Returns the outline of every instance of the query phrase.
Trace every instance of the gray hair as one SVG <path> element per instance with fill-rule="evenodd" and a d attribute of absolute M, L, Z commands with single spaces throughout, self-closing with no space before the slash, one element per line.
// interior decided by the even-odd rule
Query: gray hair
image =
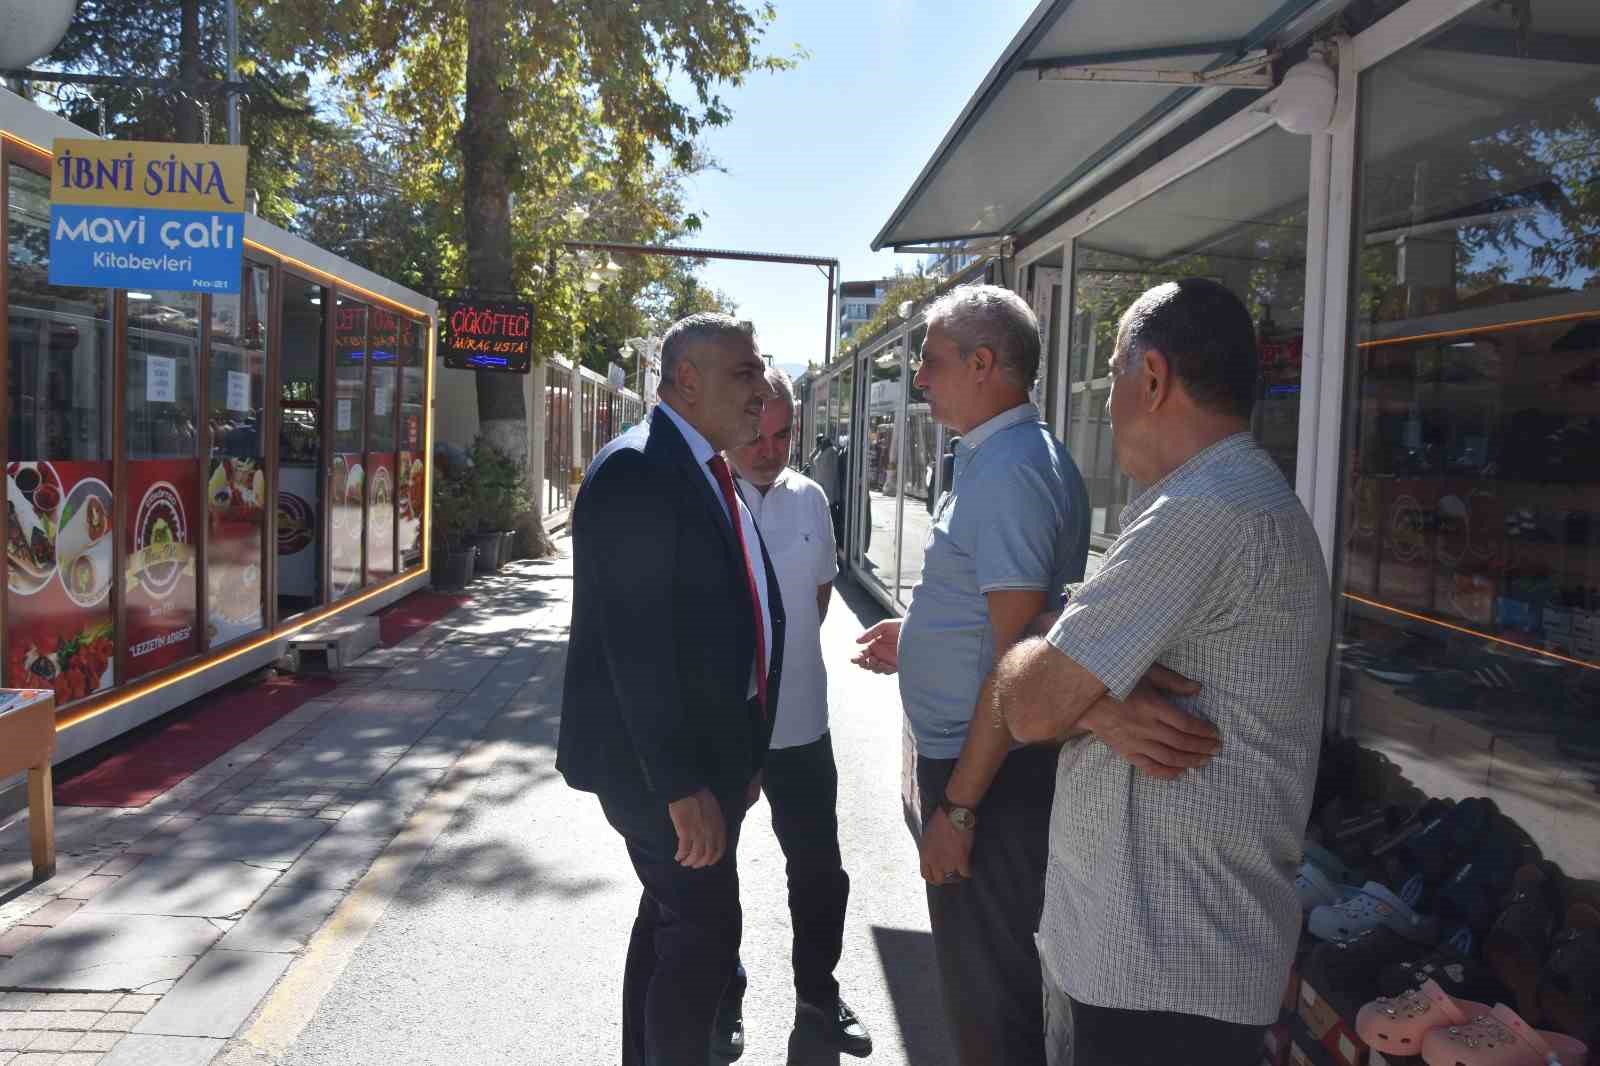
<path fill-rule="evenodd" d="M 661 346 L 661 381 L 663 385 L 676 386 L 679 365 L 691 350 L 698 344 L 737 340 L 755 347 L 756 341 L 752 325 L 725 314 L 710 312 L 700 312 L 688 316 L 673 324 L 666 333 Z"/>
<path fill-rule="evenodd" d="M 784 371 L 776 367 L 771 367 L 766 371 L 765 376 L 766 383 L 773 392 L 773 398 L 782 399 L 788 406 L 792 417 L 796 407 L 796 396 L 790 376 Z"/>
<path fill-rule="evenodd" d="M 979 347 L 987 347 L 995 353 L 997 364 L 1012 382 L 1024 392 L 1030 391 L 1038 374 L 1041 352 L 1038 320 L 1025 301 L 1009 289 L 992 285 L 967 285 L 958 287 L 933 302 L 927 309 L 926 321 L 929 328 L 939 327 L 956 342 L 964 359 Z"/>

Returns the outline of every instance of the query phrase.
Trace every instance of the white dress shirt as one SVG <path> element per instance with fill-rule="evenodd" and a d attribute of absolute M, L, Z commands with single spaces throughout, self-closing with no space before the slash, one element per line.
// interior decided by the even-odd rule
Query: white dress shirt
<path fill-rule="evenodd" d="M 828 729 L 827 680 L 821 647 L 817 589 L 833 580 L 838 571 L 830 512 L 824 492 L 815 481 L 786 468 L 764 496 L 757 487 L 740 477 L 735 481 L 741 496 L 762 533 L 776 573 L 786 612 L 784 674 L 771 743 L 773 750 L 804 745 L 819 740 Z"/>
<path fill-rule="evenodd" d="M 741 504 L 737 518 L 740 523 L 748 556 L 746 562 L 756 585 L 764 629 L 762 645 L 766 660 L 762 665 L 763 672 L 770 674 L 773 633 L 766 570 L 762 562 L 756 524 L 749 510 Z M 708 463 L 718 453 L 706 439 L 664 400 L 658 402 L 659 409 L 672 421 L 684 438 L 717 500 L 722 503 L 726 514 L 727 505 L 720 486 Z M 750 684 L 750 696 L 758 694 L 757 677 L 753 672 Z"/>

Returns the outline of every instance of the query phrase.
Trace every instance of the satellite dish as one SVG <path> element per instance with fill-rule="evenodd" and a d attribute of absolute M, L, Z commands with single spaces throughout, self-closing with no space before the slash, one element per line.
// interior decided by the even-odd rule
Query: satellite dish
<path fill-rule="evenodd" d="M 51 53 L 69 28 L 77 6 L 77 0 L 0 0 L 0 69 L 21 69 Z"/>

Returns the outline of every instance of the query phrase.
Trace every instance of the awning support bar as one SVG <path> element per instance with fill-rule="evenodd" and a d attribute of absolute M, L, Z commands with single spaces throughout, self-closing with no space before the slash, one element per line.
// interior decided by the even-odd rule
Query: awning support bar
<path fill-rule="evenodd" d="M 1277 57 L 1277 53 L 1261 53 L 1243 61 L 1204 71 L 1191 71 L 1132 68 L 1120 65 L 1087 65 L 1075 67 L 1056 67 L 1038 70 L 1039 80 L 1081 81 L 1149 85 L 1174 85 L 1196 87 L 1224 87 L 1265 91 L 1273 88 L 1273 78 L 1268 67 Z"/>

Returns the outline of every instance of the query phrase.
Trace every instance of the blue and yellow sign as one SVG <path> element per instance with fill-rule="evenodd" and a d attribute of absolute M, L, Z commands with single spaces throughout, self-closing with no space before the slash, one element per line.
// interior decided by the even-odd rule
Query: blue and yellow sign
<path fill-rule="evenodd" d="M 243 147 L 83 139 L 56 139 L 52 170 L 50 283 L 62 285 L 110 288 L 239 293 L 241 284 L 247 149 Z"/>

